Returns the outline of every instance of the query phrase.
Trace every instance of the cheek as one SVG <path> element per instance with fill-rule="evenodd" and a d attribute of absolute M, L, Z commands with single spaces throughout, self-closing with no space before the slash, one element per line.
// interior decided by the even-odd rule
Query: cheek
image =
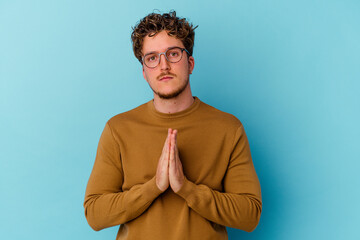
<path fill-rule="evenodd" d="M 181 71 L 180 71 L 183 76 L 184 74 L 184 76 L 189 74 L 189 65 L 187 63 L 183 64 L 183 66 L 181 67 Z"/>
<path fill-rule="evenodd" d="M 150 74 L 152 73 L 147 70 L 143 70 L 143 75 L 144 79 L 148 82 L 151 80 L 151 76 L 153 76 Z"/>

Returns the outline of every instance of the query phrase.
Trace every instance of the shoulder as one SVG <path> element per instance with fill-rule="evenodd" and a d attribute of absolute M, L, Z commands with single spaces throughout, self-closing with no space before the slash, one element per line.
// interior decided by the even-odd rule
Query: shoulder
<path fill-rule="evenodd" d="M 125 125 L 129 123 L 133 123 L 143 119 L 145 112 L 146 114 L 147 108 L 147 104 L 149 103 L 145 103 L 128 111 L 121 113 L 118 114 L 110 118 L 107 122 L 107 124 L 111 127 L 123 125 Z"/>
<path fill-rule="evenodd" d="M 237 117 L 232 114 L 222 111 L 214 107 L 203 102 L 201 102 L 200 112 L 203 116 L 205 118 L 210 120 L 211 121 L 224 127 L 230 128 L 234 128 L 236 129 L 242 126 L 241 122 Z"/>

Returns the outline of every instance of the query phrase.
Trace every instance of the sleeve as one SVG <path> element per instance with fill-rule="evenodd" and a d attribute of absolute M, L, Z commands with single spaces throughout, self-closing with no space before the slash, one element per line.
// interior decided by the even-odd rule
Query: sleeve
<path fill-rule="evenodd" d="M 250 232 L 254 230 L 259 222 L 262 209 L 262 205 L 260 184 L 253 165 L 251 157 L 249 144 L 242 124 L 236 132 L 233 148 L 230 158 L 228 168 L 223 180 L 224 193 L 212 189 L 205 185 L 201 184 L 198 185 L 185 178 L 182 188 L 176 193 L 186 200 L 189 207 L 208 220 L 221 225 L 244 230 Z"/>
<path fill-rule="evenodd" d="M 95 162 L 86 189 L 84 204 L 86 218 L 90 226 L 97 231 L 109 227 L 122 224 L 131 220 L 142 214 L 150 205 L 155 198 L 163 192 L 156 186 L 155 176 L 148 181 L 142 184 L 135 185 L 130 189 L 126 191 L 122 191 L 123 178 L 124 178 L 121 160 L 120 148 L 114 137 L 108 122 L 103 131 L 99 141 Z"/>

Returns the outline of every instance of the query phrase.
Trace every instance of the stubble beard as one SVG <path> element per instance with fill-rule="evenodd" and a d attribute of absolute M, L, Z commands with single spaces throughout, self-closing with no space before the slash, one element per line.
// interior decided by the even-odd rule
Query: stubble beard
<path fill-rule="evenodd" d="M 167 99 L 165 100 L 176 98 L 178 96 L 185 90 L 189 83 L 189 77 L 188 75 L 186 82 L 185 80 L 184 84 L 174 91 L 170 93 L 166 94 L 162 93 L 158 91 L 156 91 L 149 85 L 155 94 L 161 98 L 162 99 Z"/>

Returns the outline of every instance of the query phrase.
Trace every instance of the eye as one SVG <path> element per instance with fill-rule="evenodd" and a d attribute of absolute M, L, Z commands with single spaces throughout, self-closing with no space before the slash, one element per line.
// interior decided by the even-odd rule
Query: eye
<path fill-rule="evenodd" d="M 179 49 L 172 49 L 170 50 L 169 50 L 167 54 L 168 58 L 175 59 L 177 59 L 180 55 L 181 54 Z"/>
<path fill-rule="evenodd" d="M 147 56 L 146 57 L 146 61 L 149 62 L 153 62 L 157 60 L 157 55 L 155 54 L 151 54 Z"/>
<path fill-rule="evenodd" d="M 176 56 L 180 55 L 179 54 L 178 52 L 171 52 L 170 55 L 175 57 Z"/>

